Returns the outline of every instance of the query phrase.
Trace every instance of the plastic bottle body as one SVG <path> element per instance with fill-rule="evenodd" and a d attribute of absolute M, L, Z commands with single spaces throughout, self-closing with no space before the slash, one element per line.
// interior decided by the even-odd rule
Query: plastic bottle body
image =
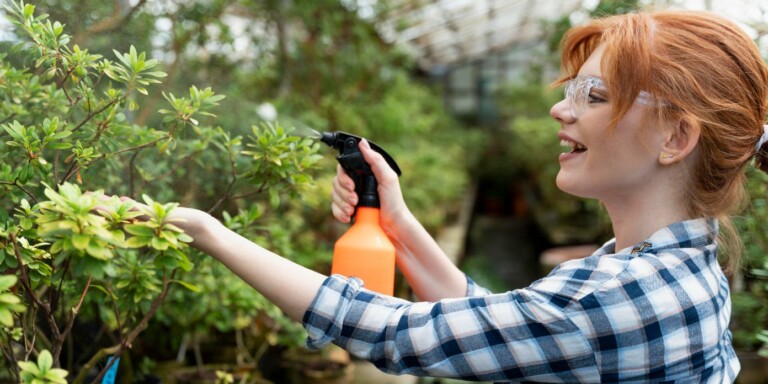
<path fill-rule="evenodd" d="M 355 217 L 355 222 L 335 244 L 331 273 L 343 275 L 349 277 L 353 276 L 363 280 L 365 288 L 387 295 L 393 295 L 394 291 L 395 269 L 395 248 L 379 225 L 379 208 L 358 207 Z"/>

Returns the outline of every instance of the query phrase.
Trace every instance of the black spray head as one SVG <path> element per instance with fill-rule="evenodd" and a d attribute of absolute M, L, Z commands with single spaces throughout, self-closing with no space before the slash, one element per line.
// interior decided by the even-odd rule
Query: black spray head
<path fill-rule="evenodd" d="M 358 147 L 359 143 L 363 138 L 343 132 L 335 131 L 337 132 L 326 132 L 322 133 L 321 141 L 339 151 L 339 155 L 335 158 L 346 172 L 355 182 L 355 188 L 359 198 L 358 206 L 373 207 L 379 207 L 379 200 L 377 190 L 377 182 L 370 167 L 366 162 Z M 372 142 L 368 141 L 372 149 L 381 154 L 397 175 L 401 175 L 401 171 L 399 167 L 391 156 L 379 146 Z"/>

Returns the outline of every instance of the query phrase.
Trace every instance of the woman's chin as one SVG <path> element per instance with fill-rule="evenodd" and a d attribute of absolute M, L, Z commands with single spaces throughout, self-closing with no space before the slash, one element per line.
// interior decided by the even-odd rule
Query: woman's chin
<path fill-rule="evenodd" d="M 557 188 L 566 193 L 577 197 L 588 198 L 590 197 L 590 194 L 585 190 L 585 186 L 580 183 L 578 178 L 568 174 L 561 169 L 558 173 L 555 181 Z"/>

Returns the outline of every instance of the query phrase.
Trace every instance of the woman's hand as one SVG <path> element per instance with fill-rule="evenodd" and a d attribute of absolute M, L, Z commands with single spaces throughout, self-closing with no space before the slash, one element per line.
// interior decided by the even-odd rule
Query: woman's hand
<path fill-rule="evenodd" d="M 393 171 L 381 154 L 372 149 L 366 140 L 361 140 L 359 147 L 366 161 L 370 166 L 378 182 L 378 191 L 381 208 L 380 219 L 381 227 L 392 241 L 396 249 L 397 264 L 418 297 L 423 300 L 434 301 L 446 298 L 466 296 L 467 281 L 464 275 L 445 254 L 439 246 L 408 209 L 403 198 L 397 174 Z M 358 198 L 355 192 L 353 181 L 339 165 L 333 182 L 332 201 L 332 210 L 335 217 L 341 222 L 349 222 Z"/>
<path fill-rule="evenodd" d="M 361 140 L 359 147 L 366 161 L 370 166 L 378 183 L 378 191 L 381 208 L 381 224 L 386 233 L 392 234 L 399 224 L 409 217 L 410 213 L 403 198 L 399 183 L 398 176 L 381 155 L 372 149 L 366 140 Z M 355 190 L 354 182 L 339 164 L 333 181 L 332 200 L 332 211 L 335 218 L 340 221 L 346 223 L 350 221 L 358 200 Z"/>
<path fill-rule="evenodd" d="M 220 225 L 219 221 L 206 212 L 196 209 L 178 206 L 171 210 L 169 215 L 166 220 L 181 229 L 194 240 L 191 244 L 197 248 L 201 247 L 200 241 L 206 241 L 200 238 L 215 226 Z M 122 196 L 118 198 L 124 202 L 129 201 L 133 206 L 132 210 L 143 212 L 144 214 L 136 217 L 137 220 L 145 221 L 149 219 L 146 213 L 151 212 L 151 208 L 145 204 L 139 202 L 128 197 Z M 102 206 L 95 209 L 108 212 L 108 208 Z M 103 196 L 105 200 L 109 196 Z"/>

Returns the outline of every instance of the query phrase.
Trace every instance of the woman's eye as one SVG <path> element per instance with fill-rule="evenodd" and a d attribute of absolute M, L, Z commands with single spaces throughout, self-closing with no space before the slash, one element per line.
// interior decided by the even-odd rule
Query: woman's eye
<path fill-rule="evenodd" d="M 607 98 L 603 95 L 593 92 L 592 92 L 588 95 L 588 99 L 589 103 L 599 103 L 606 102 Z"/>

